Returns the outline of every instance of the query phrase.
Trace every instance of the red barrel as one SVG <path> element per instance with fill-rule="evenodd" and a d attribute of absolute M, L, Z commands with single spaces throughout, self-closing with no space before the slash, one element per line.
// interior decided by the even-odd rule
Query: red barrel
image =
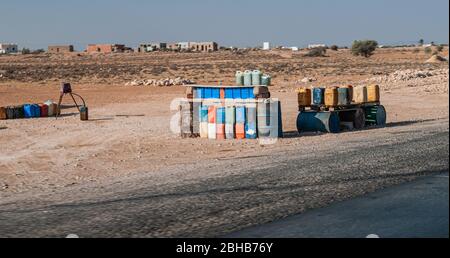
<path fill-rule="evenodd" d="M 40 116 L 43 117 L 48 117 L 48 105 L 44 104 L 39 104 L 40 110 Z"/>

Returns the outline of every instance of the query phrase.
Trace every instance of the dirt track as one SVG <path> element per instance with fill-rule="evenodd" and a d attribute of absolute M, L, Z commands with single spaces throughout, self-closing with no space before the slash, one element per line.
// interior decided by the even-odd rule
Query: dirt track
<path fill-rule="evenodd" d="M 296 132 L 295 124 L 297 113 L 295 89 L 298 85 L 338 85 L 350 83 L 357 85 L 372 77 L 406 69 L 435 70 L 448 68 L 448 63 L 425 65 L 426 56 L 408 50 L 382 50 L 371 59 L 354 58 L 344 51 L 330 54 L 328 58 L 305 58 L 278 53 L 265 54 L 252 53 L 247 57 L 216 53 L 204 57 L 194 54 L 181 55 L 176 57 L 166 54 L 135 56 L 131 55 L 93 58 L 81 56 L 67 59 L 72 65 L 63 66 L 63 70 L 54 69 L 65 57 L 49 57 L 45 64 L 38 63 L 47 57 L 0 57 L 0 70 L 21 68 L 24 73 L 9 73 L 0 80 L 0 106 L 57 99 L 59 81 L 67 73 L 73 74 L 74 69 L 81 69 L 80 78 L 73 78 L 75 90 L 87 99 L 90 110 L 91 122 L 81 122 L 72 107 L 63 111 L 66 116 L 56 120 L 52 118 L 0 121 L 0 193 L 1 199 L 0 232 L 11 232 L 11 228 L 38 222 L 30 235 L 60 235 L 68 229 L 75 229 L 83 216 L 68 221 L 59 216 L 79 207 L 81 214 L 90 216 L 110 211 L 99 225 L 118 223 L 124 227 L 131 227 L 123 220 L 136 219 L 136 231 L 123 231 L 108 235 L 103 228 L 94 229 L 87 235 L 126 236 L 191 236 L 196 232 L 200 236 L 216 235 L 248 225 L 264 222 L 407 180 L 419 175 L 448 170 L 448 73 L 441 76 L 401 82 L 397 86 L 383 89 L 382 100 L 388 112 L 388 128 L 349 132 L 336 135 L 307 134 L 299 136 Z M 261 146 L 257 141 L 214 141 L 195 139 L 181 139 L 169 131 L 169 122 L 173 113 L 169 107 L 172 100 L 185 94 L 182 87 L 124 87 L 124 83 L 131 79 L 156 78 L 179 76 L 196 79 L 200 83 L 217 83 L 217 80 L 230 81 L 235 69 L 251 66 L 273 73 L 275 86 L 271 88 L 272 95 L 282 101 L 284 130 L 287 137 L 272 145 Z M 201 197 L 202 205 L 196 205 L 197 196 L 188 197 L 191 203 L 175 196 L 182 192 L 210 191 L 222 185 L 234 190 L 253 180 L 252 185 L 265 188 L 241 199 L 230 190 Z M 128 213 L 113 213 L 126 207 L 121 203 L 111 206 L 85 208 L 83 202 L 98 203 L 120 199 L 128 202 L 130 198 L 139 200 Z M 177 70 L 154 75 L 134 73 L 148 66 L 162 66 L 170 70 L 170 65 L 160 60 L 167 60 L 178 65 Z M 146 219 L 158 220 L 154 227 L 143 227 L 141 232 L 137 229 L 144 221 L 135 217 L 141 212 L 142 207 L 149 209 Z M 35 215 L 42 216 L 42 207 L 51 206 L 55 213 L 46 220 L 32 221 Z M 291 182 L 302 195 L 282 191 L 271 192 L 271 188 L 289 187 Z M 177 207 L 177 214 L 187 222 L 180 226 L 166 212 L 173 211 Z M 109 78 L 103 71 L 117 66 L 129 67 L 109 75 L 118 78 Z M 63 227 L 48 232 L 43 226 L 54 225 L 60 219 L 64 220 Z M 314 77 L 317 81 L 305 84 L 295 83 L 305 77 Z M 350 177 L 358 178 L 357 183 L 345 185 L 347 171 Z M 330 159 L 347 163 L 341 166 L 325 165 Z M 208 64 L 214 66 L 214 72 L 199 72 Z M 212 227 L 206 228 L 196 224 L 215 220 Z M 69 210 L 55 205 L 74 201 Z M 367 155 L 374 156 L 372 169 L 365 171 L 372 161 L 366 161 Z M 14 212 L 24 209 L 31 211 L 20 217 Z M 16 232 L 19 236 L 26 236 L 25 228 Z M 91 66 L 95 60 L 107 67 Z M 246 209 L 244 218 L 238 219 L 241 210 Z M 386 168 L 377 167 L 383 162 L 389 162 Z M 429 84 L 438 91 L 427 91 Z M 314 187 L 314 191 L 309 191 L 308 181 Z M 320 197 L 321 192 L 334 193 Z M 160 203 L 160 195 L 168 197 Z M 276 178 L 272 182 L 263 178 Z M 230 163 L 240 164 L 233 168 Z M 230 221 L 220 222 L 229 217 Z"/>

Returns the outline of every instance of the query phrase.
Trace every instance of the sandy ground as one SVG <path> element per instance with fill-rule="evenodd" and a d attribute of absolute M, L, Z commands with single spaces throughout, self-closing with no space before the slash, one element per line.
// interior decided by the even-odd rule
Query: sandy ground
<path fill-rule="evenodd" d="M 244 61 L 234 62 L 245 57 L 222 53 L 208 54 L 205 58 L 194 54 L 175 55 L 168 53 L 156 54 L 155 59 L 150 55 L 132 55 L 89 58 L 83 55 L 70 57 L 0 57 L 0 71 L 21 67 L 22 73 L 8 73 L 10 78 L 0 79 L 0 105 L 4 106 L 22 103 L 42 102 L 48 99 L 57 100 L 59 79 L 73 69 L 86 70 L 79 78 L 73 78 L 75 91 L 86 98 L 90 111 L 90 122 L 80 121 L 75 108 L 64 109 L 62 118 L 49 118 L 0 121 L 0 195 L 4 201 L 9 197 L 28 196 L 50 192 L 90 182 L 98 182 L 114 177 L 126 177 L 142 173 L 150 173 L 169 166 L 177 165 L 208 164 L 226 158 L 247 156 L 265 151 L 277 151 L 289 146 L 301 145 L 305 138 L 313 137 L 311 141 L 318 144 L 334 136 L 352 141 L 352 133 L 345 133 L 338 136 L 310 134 L 298 137 L 295 126 L 297 113 L 295 88 L 300 85 L 362 84 L 369 78 L 404 69 L 438 70 L 448 68 L 448 63 L 425 64 L 426 56 L 409 49 L 382 51 L 370 59 L 355 58 L 345 51 L 340 51 L 324 58 L 304 58 L 299 55 L 282 52 L 264 53 L 251 53 Z M 248 66 L 257 67 L 274 75 L 275 86 L 271 88 L 272 96 L 280 99 L 282 103 L 284 131 L 288 137 L 272 145 L 261 146 L 258 141 L 213 141 L 201 139 L 181 139 L 169 130 L 170 121 L 175 112 L 170 110 L 171 100 L 184 96 L 184 88 L 179 86 L 169 87 L 127 87 L 123 84 L 131 79 L 156 78 L 179 76 L 194 78 L 200 83 L 212 83 L 218 80 L 231 81 L 234 71 Z M 391 87 L 382 91 L 382 101 L 388 111 L 388 122 L 393 125 L 415 121 L 427 121 L 448 118 L 448 70 L 443 76 L 423 79 L 410 84 L 401 82 L 402 87 Z M 169 70 L 154 76 L 142 74 L 143 69 L 152 69 L 158 65 Z M 305 76 L 314 77 L 317 81 L 305 84 L 297 82 Z M 102 73 L 106 66 L 113 70 L 122 66 L 114 75 Z M 431 92 L 421 90 L 431 83 L 438 89 Z M 208 66 L 214 67 L 214 73 L 201 72 L 194 74 Z M 97 70 L 91 71 L 94 61 L 98 61 Z M 52 69 L 58 64 L 63 64 L 61 69 Z M 38 74 L 39 69 L 44 69 L 48 73 Z M 174 71 L 172 63 L 178 65 Z M 370 134 L 369 130 L 359 133 Z M 64 102 L 70 104 L 69 97 Z M 37 61 L 47 60 L 45 64 Z"/>

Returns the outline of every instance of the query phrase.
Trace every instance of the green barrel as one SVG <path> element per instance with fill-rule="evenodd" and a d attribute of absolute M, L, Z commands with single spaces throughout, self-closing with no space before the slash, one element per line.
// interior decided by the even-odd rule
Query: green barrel
<path fill-rule="evenodd" d="M 243 86 L 244 84 L 244 73 L 240 71 L 237 71 L 235 77 L 236 81 L 236 85 L 239 86 Z"/>
<path fill-rule="evenodd" d="M 262 74 L 261 81 L 261 85 L 268 86 L 272 85 L 271 84 L 271 76 L 266 74 L 264 74 L 263 76 Z"/>
<path fill-rule="evenodd" d="M 262 72 L 258 70 L 254 70 L 252 73 L 252 85 L 261 85 L 261 82 Z"/>
<path fill-rule="evenodd" d="M 252 86 L 252 72 L 248 70 L 246 70 L 243 75 L 243 81 L 244 86 Z"/>
<path fill-rule="evenodd" d="M 387 116 L 386 111 L 384 106 L 380 105 L 379 106 L 375 106 L 367 107 L 364 108 L 366 121 L 366 125 L 371 126 L 375 125 L 376 126 L 385 126 L 386 124 Z"/>
<path fill-rule="evenodd" d="M 340 120 L 339 116 L 337 112 L 325 112 L 307 111 L 305 112 L 300 112 L 297 119 L 297 128 L 299 133 L 308 132 L 315 132 L 336 133 L 340 133 Z"/>

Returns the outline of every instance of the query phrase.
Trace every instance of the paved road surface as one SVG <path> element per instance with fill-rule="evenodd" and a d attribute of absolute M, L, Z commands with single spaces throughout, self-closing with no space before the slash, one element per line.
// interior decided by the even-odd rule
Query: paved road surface
<path fill-rule="evenodd" d="M 384 188 L 416 179 L 422 176 L 437 175 L 448 172 L 449 152 L 448 119 L 393 126 L 387 128 L 349 133 L 351 138 L 340 135 L 317 136 L 298 138 L 298 145 L 286 146 L 275 152 L 267 153 L 262 150 L 251 156 L 236 158 L 226 158 L 212 162 L 205 162 L 198 164 L 185 164 L 159 171 L 121 178 L 115 181 L 73 186 L 62 191 L 32 196 L 20 195 L 0 200 L 0 237 L 64 237 L 69 234 L 76 234 L 82 237 L 218 237 L 256 225 L 260 225 L 357 197 Z M 374 232 L 389 237 L 390 231 Z M 319 144 L 307 144 L 315 141 Z M 402 219 L 407 220 L 406 214 Z M 370 227 L 367 232 L 372 233 Z"/>
<path fill-rule="evenodd" d="M 268 224 L 253 227 L 227 235 L 224 237 L 239 238 L 331 238 L 340 237 L 361 238 L 373 235 L 384 238 L 427 238 L 432 237 L 449 238 L 449 178 L 447 174 L 422 178 L 415 181 L 375 192 L 365 196 L 334 204 L 324 208 L 311 211 Z"/>

